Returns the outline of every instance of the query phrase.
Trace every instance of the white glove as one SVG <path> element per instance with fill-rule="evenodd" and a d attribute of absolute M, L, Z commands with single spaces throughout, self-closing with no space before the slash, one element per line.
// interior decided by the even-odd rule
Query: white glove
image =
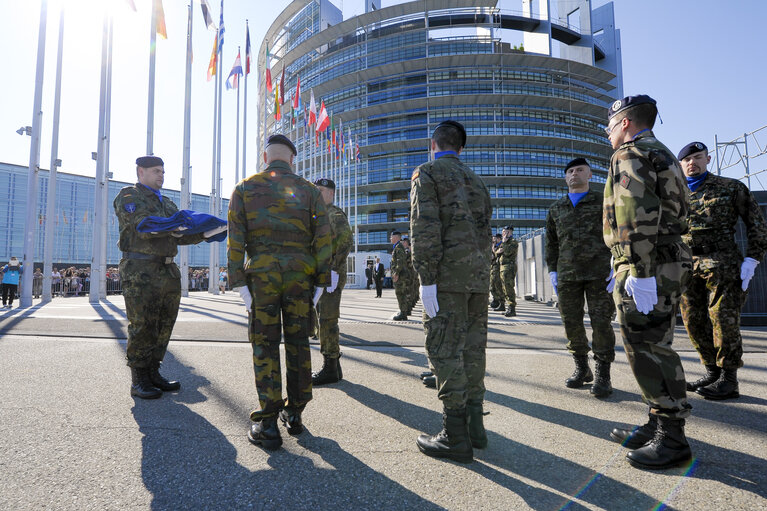
<path fill-rule="evenodd" d="M 611 264 L 610 273 L 606 279 L 604 280 L 608 282 L 606 289 L 607 292 L 612 293 L 614 289 L 615 284 L 615 280 L 614 271 Z"/>
<path fill-rule="evenodd" d="M 325 288 L 321 287 L 316 287 L 315 290 L 313 298 L 313 304 L 316 308 L 316 306 Z"/>
<path fill-rule="evenodd" d="M 742 290 L 745 291 L 747 290 L 750 280 L 753 278 L 756 268 L 759 263 L 760 262 L 750 257 L 746 257 L 743 262 L 741 266 L 740 275 L 742 282 Z"/>
<path fill-rule="evenodd" d="M 339 274 L 335 271 L 331 270 L 331 284 L 330 286 L 326 288 L 326 292 L 329 293 L 333 293 L 336 289 L 338 284 L 339 278 Z"/>
<path fill-rule="evenodd" d="M 224 225 L 220 226 L 204 232 L 204 236 L 205 238 L 209 238 L 227 230 L 227 225 Z"/>
<path fill-rule="evenodd" d="M 252 296 L 247 286 L 237 287 L 233 288 L 233 290 L 237 291 L 241 297 L 247 310 L 250 311 L 252 304 Z"/>
<path fill-rule="evenodd" d="M 558 278 L 558 272 L 554 271 L 550 272 L 549 273 L 550 281 L 552 286 L 554 289 L 554 293 L 557 294 Z"/>
<path fill-rule="evenodd" d="M 656 281 L 654 277 L 644 278 L 638 278 L 631 276 L 626 279 L 625 287 L 627 295 L 633 297 L 638 311 L 646 315 L 650 312 L 658 301 Z"/>
<path fill-rule="evenodd" d="M 437 288 L 436 284 L 426 286 L 420 285 L 420 294 L 422 303 L 425 311 L 429 317 L 436 317 L 439 310 L 439 306 L 437 298 Z"/>

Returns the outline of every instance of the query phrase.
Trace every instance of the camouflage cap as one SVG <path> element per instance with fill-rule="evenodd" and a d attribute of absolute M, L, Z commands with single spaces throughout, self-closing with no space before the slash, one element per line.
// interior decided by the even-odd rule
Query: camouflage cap
<path fill-rule="evenodd" d="M 158 166 L 164 166 L 163 160 L 159 157 L 151 155 L 139 157 L 136 160 L 136 165 L 143 168 L 150 168 Z"/>
<path fill-rule="evenodd" d="M 320 178 L 316 180 L 315 179 L 314 184 L 317 186 L 321 186 L 327 188 L 329 188 L 335 190 L 336 186 L 334 182 L 330 179 L 326 178 Z"/>
<path fill-rule="evenodd" d="M 694 153 L 708 150 L 706 145 L 701 142 L 691 142 L 682 148 L 678 154 L 676 158 L 680 161 L 690 155 Z"/>
<path fill-rule="evenodd" d="M 611 119 L 615 115 L 630 108 L 645 104 L 649 104 L 656 105 L 657 103 L 654 99 L 647 95 L 637 95 L 635 96 L 629 96 L 620 100 L 616 100 L 608 109 L 608 119 Z"/>
<path fill-rule="evenodd" d="M 280 134 L 270 136 L 267 140 L 266 147 L 271 145 L 276 144 L 284 145 L 290 148 L 294 156 L 298 154 L 295 146 L 290 139 L 285 136 Z"/>
<path fill-rule="evenodd" d="M 577 166 L 584 165 L 591 167 L 590 166 L 586 159 L 581 157 L 579 157 L 570 161 L 566 166 L 564 170 L 565 172 L 570 168 Z"/>

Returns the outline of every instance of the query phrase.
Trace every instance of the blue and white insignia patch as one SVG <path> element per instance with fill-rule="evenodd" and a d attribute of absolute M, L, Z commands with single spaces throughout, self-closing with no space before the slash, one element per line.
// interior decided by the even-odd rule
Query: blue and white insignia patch
<path fill-rule="evenodd" d="M 128 203 L 124 205 L 124 209 L 129 213 L 131 213 L 135 212 L 136 208 L 136 207 L 135 203 Z"/>

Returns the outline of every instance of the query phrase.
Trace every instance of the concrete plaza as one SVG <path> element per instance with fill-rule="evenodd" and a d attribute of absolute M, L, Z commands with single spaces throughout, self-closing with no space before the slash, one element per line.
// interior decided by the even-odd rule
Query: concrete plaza
<path fill-rule="evenodd" d="M 441 407 L 434 390 L 423 387 L 417 375 L 426 368 L 419 304 L 412 321 L 396 323 L 388 319 L 397 311 L 393 291 L 385 290 L 383 299 L 376 299 L 372 290 L 345 290 L 342 305 L 341 327 L 344 381 L 317 389 L 303 416 L 307 431 L 291 438 L 282 427 L 283 450 L 267 452 L 247 442 L 248 413 L 258 406 L 244 309 L 236 293 L 215 296 L 202 292 L 183 299 L 163 373 L 182 382 L 182 390 L 150 402 L 131 398 L 125 356 L 127 323 L 120 295 L 92 306 L 85 298 L 59 298 L 43 306 L 1 312 L 0 323 L 0 509 L 314 509 L 539 509 L 683 509 L 687 510 L 764 509 L 767 505 L 767 329 L 744 328 L 745 366 L 739 373 L 742 398 L 723 402 L 707 401 L 692 393 L 689 398 L 694 410 L 686 428 L 695 458 L 693 465 L 660 472 L 634 470 L 625 459 L 626 449 L 608 439 L 611 427 L 645 422 L 646 412 L 620 342 L 613 370 L 614 393 L 604 401 L 593 398 L 586 388 L 571 390 L 562 384 L 573 368 L 557 311 L 547 305 L 520 302 L 516 319 L 490 312 L 486 405 L 489 448 L 475 451 L 475 463 L 465 465 L 428 458 L 419 452 L 414 441 L 421 432 L 435 433 L 441 428 Z M 675 338 L 688 379 L 697 379 L 704 371 L 681 326 Z M 321 357 L 316 341 L 312 348 L 313 363 L 319 368 Z"/>

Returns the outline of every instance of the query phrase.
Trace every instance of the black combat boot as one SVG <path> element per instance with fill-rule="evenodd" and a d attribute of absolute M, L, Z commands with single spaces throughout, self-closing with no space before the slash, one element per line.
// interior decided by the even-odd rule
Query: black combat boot
<path fill-rule="evenodd" d="M 135 368 L 131 367 L 132 386 L 131 387 L 131 395 L 144 399 L 155 399 L 162 396 L 162 391 L 154 386 L 151 381 L 148 368 Z"/>
<path fill-rule="evenodd" d="M 610 373 L 610 362 L 605 362 L 595 358 L 595 380 L 590 390 L 591 394 L 598 398 L 609 396 L 612 392 Z"/>
<path fill-rule="evenodd" d="M 496 299 L 493 299 L 490 303 L 489 305 L 490 309 L 495 310 L 495 309 L 500 303 L 500 301 Z"/>
<path fill-rule="evenodd" d="M 153 385 L 163 391 L 174 391 L 179 390 L 181 385 L 179 381 L 170 381 L 163 377 L 159 372 L 160 364 L 159 362 L 155 362 L 149 369 L 150 380 Z"/>
<path fill-rule="evenodd" d="M 571 377 L 566 380 L 566 386 L 570 388 L 576 388 L 581 387 L 584 383 L 593 381 L 594 377 L 588 363 L 588 355 L 574 355 L 575 366 L 575 370 Z"/>
<path fill-rule="evenodd" d="M 425 378 L 429 376 L 433 376 L 433 372 L 431 371 L 425 371 L 421 373 L 420 372 L 419 378 L 423 380 Z"/>
<path fill-rule="evenodd" d="M 422 379 L 423 384 L 428 388 L 436 388 L 437 384 L 437 380 L 435 375 L 431 375 L 423 378 Z"/>
<path fill-rule="evenodd" d="M 659 416 L 657 429 L 652 440 L 642 447 L 632 451 L 627 454 L 628 461 L 635 467 L 640 468 L 657 470 L 669 468 L 688 463 L 692 457 L 690 448 L 684 433 L 685 420 L 681 419 L 671 419 Z"/>
<path fill-rule="evenodd" d="M 505 311 L 506 308 L 505 303 L 502 299 L 495 308 L 492 309 L 495 311 L 497 311 L 501 312 Z"/>
<path fill-rule="evenodd" d="M 714 400 L 723 400 L 739 397 L 739 387 L 737 379 L 737 369 L 723 369 L 717 381 L 707 386 L 698 388 L 697 393 L 707 399 Z"/>
<path fill-rule="evenodd" d="M 695 391 L 699 388 L 707 386 L 717 381 L 721 375 L 722 369 L 715 365 L 709 365 L 705 365 L 706 373 L 704 376 L 694 382 L 687 382 L 686 387 L 688 391 Z"/>
<path fill-rule="evenodd" d="M 506 317 L 511 317 L 516 316 L 515 307 L 514 305 L 508 305 L 506 308 L 504 315 Z"/>
<path fill-rule="evenodd" d="M 249 441 L 255 445 L 259 445 L 269 450 L 273 450 L 279 448 L 282 444 L 282 439 L 277 424 L 277 415 L 272 417 L 264 418 L 252 425 L 249 431 L 248 436 Z"/>
<path fill-rule="evenodd" d="M 649 414 L 649 419 L 647 423 L 641 426 L 638 426 L 631 429 L 614 428 L 610 434 L 610 438 L 615 441 L 620 443 L 625 447 L 629 449 L 637 449 L 641 447 L 651 440 L 652 440 L 656 432 L 658 423 L 657 416 L 653 414 Z"/>
<path fill-rule="evenodd" d="M 304 431 L 301 414 L 301 410 L 294 410 L 282 409 L 279 414 L 280 419 L 290 435 L 298 435 Z"/>
<path fill-rule="evenodd" d="M 400 311 L 399 313 L 391 318 L 395 321 L 403 321 L 408 319 L 408 315 L 404 312 Z"/>
<path fill-rule="evenodd" d="M 469 436 L 466 408 L 458 410 L 445 409 L 443 416 L 443 427 L 442 431 L 433 436 L 423 434 L 418 437 L 417 444 L 422 453 L 432 457 L 446 458 L 463 463 L 469 463 L 473 461 L 473 451 Z"/>
<path fill-rule="evenodd" d="M 327 356 L 324 356 L 323 366 L 319 372 L 314 372 L 312 375 L 312 385 L 317 386 L 339 382 L 342 378 L 342 372 L 339 358 L 331 358 Z"/>
<path fill-rule="evenodd" d="M 483 412 L 482 401 L 478 400 L 467 400 L 467 415 L 470 441 L 473 448 L 482 449 L 486 448 L 488 444 L 488 438 L 483 423 Z"/>

